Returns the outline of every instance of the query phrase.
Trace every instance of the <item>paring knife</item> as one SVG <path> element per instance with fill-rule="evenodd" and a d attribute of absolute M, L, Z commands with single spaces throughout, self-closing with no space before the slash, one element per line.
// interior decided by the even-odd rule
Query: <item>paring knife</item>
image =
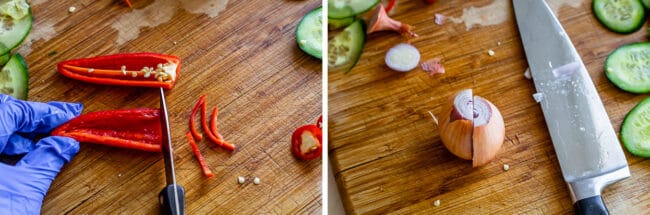
<path fill-rule="evenodd" d="M 537 92 L 541 100 L 541 106 L 545 119 L 560 165 L 563 176 L 568 185 L 577 214 L 609 214 L 601 196 L 602 189 L 608 185 L 630 176 L 628 166 L 622 149 L 601 100 L 589 75 L 580 57 L 560 23 L 544 0 L 512 0 L 518 26 L 530 69 Z"/>
<path fill-rule="evenodd" d="M 176 183 L 175 173 L 174 168 L 173 153 L 167 107 L 163 88 L 160 88 L 160 111 L 162 135 L 162 144 L 161 146 L 165 164 L 165 173 L 167 186 L 159 193 L 159 201 L 161 208 L 163 214 L 177 215 L 181 215 L 185 214 L 185 197 L 184 188 Z"/>

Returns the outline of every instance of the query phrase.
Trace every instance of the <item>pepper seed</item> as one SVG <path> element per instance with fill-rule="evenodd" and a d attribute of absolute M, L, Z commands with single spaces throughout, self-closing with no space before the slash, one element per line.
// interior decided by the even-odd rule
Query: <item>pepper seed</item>
<path fill-rule="evenodd" d="M 245 178 L 243 176 L 239 176 L 238 178 L 238 182 L 239 184 L 243 184 L 245 182 Z"/>
<path fill-rule="evenodd" d="M 260 183 L 260 179 L 257 177 L 255 177 L 253 181 L 253 182 L 255 185 L 259 185 Z"/>

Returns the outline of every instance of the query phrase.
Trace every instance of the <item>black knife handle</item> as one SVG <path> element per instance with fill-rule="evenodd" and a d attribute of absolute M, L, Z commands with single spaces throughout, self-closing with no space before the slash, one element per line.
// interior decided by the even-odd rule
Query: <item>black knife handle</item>
<path fill-rule="evenodd" d="M 181 185 L 173 184 L 169 185 L 162 190 L 159 195 L 159 201 L 161 208 L 162 214 L 167 215 L 185 215 L 185 196 L 184 189 Z M 175 196 L 174 191 L 178 192 L 178 201 L 174 201 Z M 177 206 L 179 210 L 176 210 Z M 175 203 L 178 202 L 178 205 Z"/>
<path fill-rule="evenodd" d="M 609 215 L 609 212 L 606 207 L 600 195 L 596 195 L 598 196 L 594 196 L 577 201 L 574 205 L 576 212 L 577 215 Z"/>

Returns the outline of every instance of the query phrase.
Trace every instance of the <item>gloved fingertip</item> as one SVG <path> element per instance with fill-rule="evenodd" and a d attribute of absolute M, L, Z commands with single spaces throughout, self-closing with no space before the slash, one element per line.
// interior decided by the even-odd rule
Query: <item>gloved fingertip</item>
<path fill-rule="evenodd" d="M 2 154 L 7 155 L 18 155 L 27 153 L 33 149 L 34 145 L 33 141 L 30 139 L 23 136 L 19 134 L 14 133 L 10 137 L 8 141 L 11 144 L 7 144 L 3 151 L 2 150 Z"/>
<path fill-rule="evenodd" d="M 0 104 L 2 104 L 8 101 L 14 100 L 15 99 L 11 96 L 4 94 L 0 94 Z"/>
<path fill-rule="evenodd" d="M 60 170 L 63 165 L 71 161 L 74 156 L 79 152 L 79 142 L 74 139 L 67 137 L 55 136 L 51 136 L 42 139 L 35 145 L 33 150 L 28 153 L 15 166 L 26 166 L 56 170 Z"/>
<path fill-rule="evenodd" d="M 70 116 L 75 117 L 82 113 L 83 108 L 83 104 L 81 103 L 73 103 L 65 102 L 53 101 L 46 104 L 48 104 L 58 108 L 69 114 Z"/>

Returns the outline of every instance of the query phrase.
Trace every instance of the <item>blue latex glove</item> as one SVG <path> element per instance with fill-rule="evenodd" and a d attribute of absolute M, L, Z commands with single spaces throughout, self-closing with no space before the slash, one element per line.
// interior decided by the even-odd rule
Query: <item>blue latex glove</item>
<path fill-rule="evenodd" d="M 79 144 L 76 140 L 66 137 L 51 136 L 42 139 L 35 144 L 30 138 L 37 134 L 47 134 L 55 128 L 80 114 L 83 106 L 79 104 L 56 102 L 42 103 L 21 101 L 0 93 L 0 153 L 6 155 L 16 155 L 27 154 L 13 166 L 0 162 L 0 214 L 39 214 L 43 199 L 52 182 L 64 164 L 70 161 L 79 151 Z"/>

